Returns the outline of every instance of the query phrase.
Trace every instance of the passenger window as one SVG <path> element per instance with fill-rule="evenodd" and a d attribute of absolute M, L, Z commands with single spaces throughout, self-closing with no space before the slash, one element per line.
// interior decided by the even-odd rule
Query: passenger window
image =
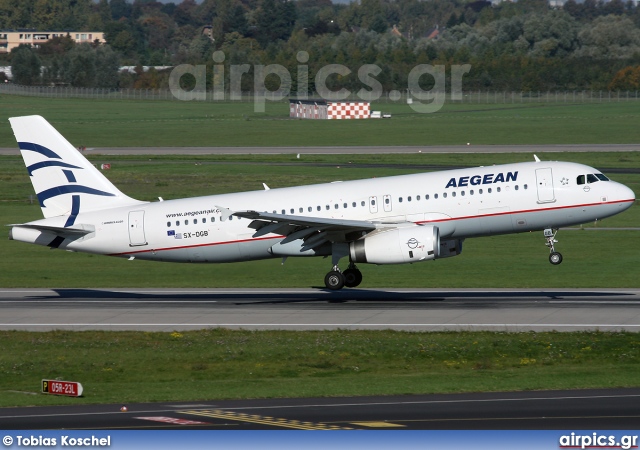
<path fill-rule="evenodd" d="M 194 219 L 193 223 L 196 224 L 197 224 L 197 219 Z"/>
<path fill-rule="evenodd" d="M 294 208 L 291 208 L 290 211 L 291 214 L 294 214 Z"/>
<path fill-rule="evenodd" d="M 385 204 L 389 204 L 390 203 L 390 199 L 389 198 L 385 198 Z"/>
<path fill-rule="evenodd" d="M 176 221 L 176 226 L 180 226 L 180 221 Z"/>
<path fill-rule="evenodd" d="M 299 213 L 302 213 L 303 212 L 303 208 L 301 206 L 299 209 Z"/>
<path fill-rule="evenodd" d="M 443 193 L 443 198 L 447 198 L 447 193 L 445 193 L 447 192 Z"/>
<path fill-rule="evenodd" d="M 479 189 L 479 194 L 483 194 L 483 189 Z"/>
<path fill-rule="evenodd" d="M 374 206 L 375 206 L 376 202 L 373 198 L 371 201 L 371 205 Z"/>
<path fill-rule="evenodd" d="M 421 196 L 419 195 L 418 196 L 417 194 L 416 199 L 418 202 L 421 198 Z"/>
<path fill-rule="evenodd" d="M 286 210 L 283 209 L 281 212 L 281 214 L 284 214 L 282 215 L 286 214 Z"/>
<path fill-rule="evenodd" d="M 453 197 L 456 197 L 456 193 L 455 190 L 452 194 Z"/>
<path fill-rule="evenodd" d="M 216 220 L 216 218 L 214 217 L 213 218 L 212 216 L 211 221 L 213 224 Z"/>
<path fill-rule="evenodd" d="M 411 202 L 412 198 L 411 196 L 408 196 L 407 199 L 408 202 Z"/>
<path fill-rule="evenodd" d="M 365 206 L 365 201 L 361 201 L 361 206 L 365 207 L 363 206 Z"/>
<path fill-rule="evenodd" d="M 403 199 L 402 197 L 399 197 L 399 203 L 402 203 Z"/>
<path fill-rule="evenodd" d="M 501 187 L 497 187 L 497 192 L 501 192 Z"/>
<path fill-rule="evenodd" d="M 185 225 L 188 225 L 189 223 L 189 221 L 187 220 L 185 220 Z"/>
<path fill-rule="evenodd" d="M 470 195 L 474 195 L 474 190 L 470 190 Z"/>
<path fill-rule="evenodd" d="M 594 183 L 599 181 L 599 180 L 596 176 L 592 174 L 588 174 L 587 177 L 587 183 Z"/>
<path fill-rule="evenodd" d="M 488 193 L 492 193 L 492 188 L 488 188 L 487 191 Z"/>
<path fill-rule="evenodd" d="M 346 204 L 345 202 L 343 205 L 343 208 L 347 208 L 348 206 L 347 202 Z"/>
<path fill-rule="evenodd" d="M 353 202 L 352 204 L 352 208 L 353 206 L 354 208 L 357 206 L 356 202 Z"/>
<path fill-rule="evenodd" d="M 526 190 L 528 189 L 528 185 L 526 184 L 522 187 Z"/>
<path fill-rule="evenodd" d="M 334 209 L 338 209 L 339 207 L 339 205 L 338 204 L 334 204 Z"/>
<path fill-rule="evenodd" d="M 461 191 L 461 196 L 465 196 L 465 191 Z"/>
<path fill-rule="evenodd" d="M 233 216 L 229 216 L 228 220 L 231 221 L 233 220 Z"/>
<path fill-rule="evenodd" d="M 329 210 L 330 209 L 330 205 L 326 205 L 326 210 Z"/>
<path fill-rule="evenodd" d="M 429 194 L 426 194 L 425 196 L 425 200 L 429 200 L 430 197 Z"/>
<path fill-rule="evenodd" d="M 516 191 L 519 190 L 519 186 L 517 185 L 516 184 L 514 188 Z"/>
<path fill-rule="evenodd" d="M 438 194 L 436 194 L 438 193 L 434 194 L 434 199 L 438 199 Z"/>
<path fill-rule="evenodd" d="M 312 208 L 310 205 L 308 208 L 308 212 L 312 212 Z"/>
<path fill-rule="evenodd" d="M 206 218 L 203 218 L 202 221 L 204 223 L 206 223 L 207 219 L 206 221 Z"/>
<path fill-rule="evenodd" d="M 170 227 L 171 226 L 171 222 L 167 222 L 167 227 Z"/>

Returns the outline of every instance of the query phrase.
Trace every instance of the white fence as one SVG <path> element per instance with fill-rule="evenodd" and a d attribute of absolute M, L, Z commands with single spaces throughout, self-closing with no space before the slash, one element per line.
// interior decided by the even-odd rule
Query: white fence
<path fill-rule="evenodd" d="M 444 95 L 447 103 L 509 104 L 518 103 L 584 103 L 607 102 L 630 102 L 639 100 L 639 91 L 599 91 L 575 90 L 573 91 L 539 91 L 535 92 L 489 91 L 465 91 L 461 93 L 456 93 L 453 99 L 451 94 L 439 93 L 439 97 Z M 112 89 L 69 87 L 22 86 L 11 83 L 0 84 L 0 94 L 55 98 L 68 98 L 146 100 L 181 101 L 167 89 Z M 383 93 L 379 99 L 371 99 L 375 103 L 406 103 L 409 92 L 392 91 Z M 227 93 L 222 101 L 255 102 L 255 95 L 250 92 L 243 92 L 241 96 L 232 97 Z M 220 101 L 220 93 L 211 91 L 205 92 L 206 101 Z M 274 94 L 267 92 L 264 97 L 268 101 L 277 101 Z M 306 98 L 324 98 L 318 94 L 309 94 Z M 363 100 L 355 95 L 351 95 L 347 100 Z M 289 98 L 295 98 L 294 94 L 280 100 L 287 103 Z"/>

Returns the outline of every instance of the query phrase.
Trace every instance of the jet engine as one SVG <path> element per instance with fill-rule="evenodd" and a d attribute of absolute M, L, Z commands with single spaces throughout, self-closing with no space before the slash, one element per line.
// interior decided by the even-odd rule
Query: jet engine
<path fill-rule="evenodd" d="M 355 263 L 390 264 L 401 264 L 432 260 L 438 257 L 440 246 L 439 232 L 438 227 L 415 225 L 376 233 L 350 243 L 349 248 L 351 261 Z"/>
<path fill-rule="evenodd" d="M 459 255 L 462 252 L 462 248 L 464 239 L 448 239 L 446 240 L 441 240 L 440 243 L 439 253 L 437 257 L 438 259 L 450 257 Z"/>

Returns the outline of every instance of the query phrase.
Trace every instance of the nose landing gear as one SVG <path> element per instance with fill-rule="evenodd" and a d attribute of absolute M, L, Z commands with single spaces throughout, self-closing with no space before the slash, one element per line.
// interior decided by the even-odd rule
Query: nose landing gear
<path fill-rule="evenodd" d="M 550 248 L 549 262 L 554 265 L 559 265 L 563 260 L 562 254 L 555 251 L 554 244 L 558 242 L 555 237 L 558 231 L 557 229 L 544 229 L 544 236 L 546 241 L 545 245 Z"/>

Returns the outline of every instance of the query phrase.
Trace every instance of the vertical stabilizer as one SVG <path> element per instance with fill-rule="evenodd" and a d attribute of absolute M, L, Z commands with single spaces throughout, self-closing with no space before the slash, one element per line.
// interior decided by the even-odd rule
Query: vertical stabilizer
<path fill-rule="evenodd" d="M 72 226 L 78 213 L 124 206 L 136 205 L 142 203 L 123 194 L 72 145 L 52 126 L 40 115 L 9 118 L 11 125 L 45 218 L 68 215 L 67 226 Z"/>

